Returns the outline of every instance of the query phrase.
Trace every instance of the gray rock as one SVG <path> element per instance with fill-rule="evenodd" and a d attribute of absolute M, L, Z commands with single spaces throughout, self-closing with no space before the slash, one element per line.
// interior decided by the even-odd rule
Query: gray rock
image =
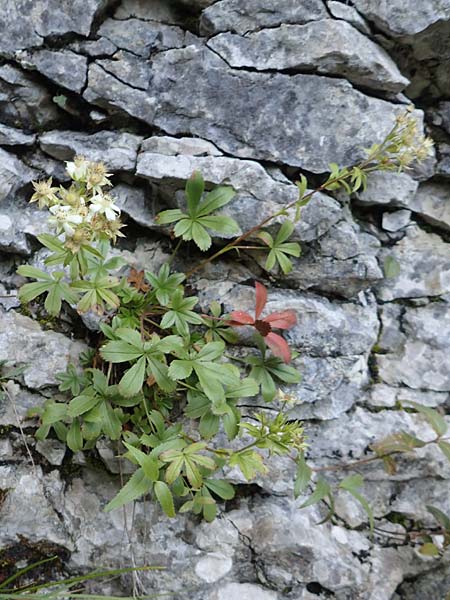
<path fill-rule="evenodd" d="M 205 10 L 202 15 L 200 23 L 200 29 L 203 34 L 212 34 L 224 31 L 231 31 L 242 34 L 263 28 L 276 27 L 282 24 L 301 24 L 320 19 L 327 18 L 328 14 L 321 0 L 305 0 L 300 3 L 295 0 L 279 0 L 275 5 L 269 0 L 248 0 L 244 3 L 237 0 L 221 0 Z"/>
<path fill-rule="evenodd" d="M 431 303 L 426 306 L 417 308 L 407 308 L 401 320 L 402 331 L 406 334 L 401 348 L 384 355 L 376 355 L 379 374 L 382 380 L 390 385 L 402 385 L 419 390 L 429 390 L 439 392 L 450 392 L 450 378 L 446 366 L 448 350 L 448 337 L 450 330 L 450 320 L 447 303 Z"/>
<path fill-rule="evenodd" d="M 429 112 L 433 124 L 444 129 L 444 131 L 450 134 L 450 101 L 443 101 L 438 103 L 436 107 L 431 109 Z"/>
<path fill-rule="evenodd" d="M 396 232 L 406 227 L 410 223 L 411 219 L 411 210 L 402 209 L 394 212 L 388 213 L 389 212 L 383 213 L 382 222 L 382 228 L 387 231 L 392 232 Z"/>
<path fill-rule="evenodd" d="M 39 144 L 44 152 L 59 160 L 72 160 L 75 155 L 82 155 L 93 161 L 102 161 L 111 171 L 127 171 L 134 172 L 138 149 L 142 138 L 136 135 L 111 131 L 102 131 L 91 134 L 80 133 L 72 131 L 51 131 L 39 136 Z"/>
<path fill-rule="evenodd" d="M 174 3 L 168 3 L 164 0 L 154 0 L 150 3 L 145 0 L 123 0 L 117 8 L 114 14 L 115 19 L 123 20 L 131 18 L 136 18 L 148 21 L 152 21 L 171 24 L 185 25 L 185 16 L 179 6 Z"/>
<path fill-rule="evenodd" d="M 5 146 L 16 146 L 14 145 L 27 146 L 31 145 L 35 142 L 36 136 L 33 134 L 28 134 L 19 129 L 5 125 L 0 123 L 0 145 Z"/>
<path fill-rule="evenodd" d="M 75 92 L 81 92 L 86 82 L 87 66 L 87 58 L 67 50 L 58 51 L 50 50 L 41 50 L 30 53 L 19 53 L 18 58 L 23 67 L 29 69 L 35 69 L 52 81 L 61 86 Z"/>
<path fill-rule="evenodd" d="M 97 57 L 112 56 L 117 50 L 117 46 L 104 37 L 100 37 L 98 40 L 92 41 L 94 40 L 78 41 L 70 44 L 69 49 L 74 51 L 75 53 L 93 57 Z"/>
<path fill-rule="evenodd" d="M 58 36 L 73 32 L 85 36 L 89 35 L 94 18 L 107 4 L 106 0 L 36 0 L 31 7 L 27 0 L 12 0 L 8 5 L 7 10 L 3 12 L 3 17 L 0 23 L 0 55 L 12 57 L 15 51 L 43 45 L 45 37 Z"/>
<path fill-rule="evenodd" d="M 111 194 L 114 198 L 116 204 L 137 223 L 143 226 L 160 229 L 155 222 L 154 218 L 156 213 L 153 200 L 150 198 L 148 193 L 142 189 L 134 187 L 124 183 L 121 183 L 111 189 Z"/>
<path fill-rule="evenodd" d="M 450 186 L 441 183 L 427 182 L 420 186 L 416 194 L 410 203 L 409 208 L 414 212 L 418 214 L 431 224 L 438 227 L 446 230 L 450 230 Z"/>
<path fill-rule="evenodd" d="M 38 394 L 34 393 L 22 388 L 18 384 L 11 380 L 6 382 L 6 393 L 0 396 L 0 426 L 10 426 L 14 427 L 25 426 L 31 426 L 34 424 L 27 414 L 30 409 L 42 405 L 44 398 Z"/>
<path fill-rule="evenodd" d="M 36 450 L 52 465 L 58 466 L 62 464 L 67 449 L 65 444 L 55 439 L 48 439 L 40 441 L 40 440 L 36 442 Z"/>
<path fill-rule="evenodd" d="M 32 180 L 36 178 L 37 172 L 29 168 L 13 155 L 0 148 L 0 201 L 12 195 Z M 0 204 L 0 211 L 2 207 Z"/>
<path fill-rule="evenodd" d="M 8 64 L 0 66 L 0 119 L 2 123 L 14 127 L 32 129 L 39 129 L 43 127 L 53 126 L 58 119 L 58 109 L 52 101 L 52 97 L 46 88 L 20 69 Z"/>
<path fill-rule="evenodd" d="M 392 256 L 400 265 L 400 273 L 396 278 L 383 280 L 377 287 L 377 294 L 381 301 L 389 301 L 401 298 L 419 298 L 429 296 L 437 296 L 450 292 L 450 268 L 448 264 L 448 246 L 438 235 L 427 233 L 417 227 L 407 227 L 406 236 L 391 248 L 383 249 L 380 253 L 381 265 L 388 256 Z"/>
<path fill-rule="evenodd" d="M 150 66 L 145 62 L 141 60 L 132 53 L 124 51 L 119 51 L 114 56 L 114 60 L 98 60 L 96 64 L 123 83 L 131 86 L 136 89 L 147 90 L 151 79 L 151 73 Z"/>
<path fill-rule="evenodd" d="M 348 22 L 364 34 L 370 34 L 371 32 L 368 23 L 354 7 L 343 3 L 337 0 L 328 0 L 327 5 L 328 9 L 334 18 L 344 20 Z"/>
<path fill-rule="evenodd" d="M 147 58 L 153 53 L 173 48 L 181 48 L 185 42 L 185 33 L 181 28 L 148 21 L 144 21 L 134 18 L 130 18 L 125 21 L 121 21 L 114 19 L 108 19 L 102 23 L 98 33 L 119 48 L 126 50 L 136 55 Z"/>
<path fill-rule="evenodd" d="M 68 362 L 77 362 L 79 353 L 85 349 L 85 345 L 78 341 L 73 341 L 61 334 L 53 331 L 43 331 L 38 323 L 29 318 L 11 311 L 7 313 L 0 312 L 0 360 L 5 360 L 12 364 L 20 363 L 26 365 L 23 377 L 26 386 L 32 389 L 37 389 L 56 384 L 55 373 L 66 370 Z M 19 338 L 21 343 L 16 343 Z"/>
<path fill-rule="evenodd" d="M 378 408 L 393 408 L 401 404 L 406 404 L 413 402 L 420 404 L 424 406 L 435 407 L 448 403 L 450 397 L 448 393 L 444 392 L 423 391 L 411 389 L 406 387 L 400 388 L 393 387 L 382 383 L 371 386 L 368 396 L 364 400 L 371 406 Z"/>
<path fill-rule="evenodd" d="M 395 2 L 391 2 L 388 0 L 382 0 L 376 3 L 371 0 L 353 0 L 353 4 L 357 10 L 365 16 L 370 21 L 374 22 L 376 26 L 392 36 L 396 37 L 411 36 L 423 31 L 432 25 L 440 21 L 445 21 L 450 19 L 450 5 L 448 0 L 437 0 L 432 3 L 422 3 L 418 5 L 412 0 L 399 0 Z"/>
<path fill-rule="evenodd" d="M 252 68 L 258 70 L 286 70 L 311 71 L 316 73 L 343 77 L 355 84 L 393 92 L 398 92 L 405 88 L 409 83 L 386 52 L 347 22 L 326 19 L 308 23 L 304 25 L 282 25 L 277 28 L 265 29 L 242 36 L 230 33 L 222 33 L 208 41 L 208 45 L 232 67 L 239 68 Z"/>
<path fill-rule="evenodd" d="M 292 286 L 305 290 L 311 289 L 339 295 L 345 298 L 352 298 L 362 291 L 372 287 L 376 283 L 383 279 L 383 274 L 378 264 L 377 257 L 380 245 L 377 239 L 369 234 L 359 231 L 357 226 L 347 221 L 341 221 L 321 238 L 298 259 L 294 261 L 294 269 L 287 277 Z"/>
<path fill-rule="evenodd" d="M 382 205 L 404 207 L 408 208 L 418 188 L 419 184 L 406 173 L 386 172 L 380 171 L 369 174 L 366 190 L 355 193 L 358 203 L 366 205 Z"/>
<path fill-rule="evenodd" d="M 279 74 L 252 73 L 230 70 L 224 62 L 208 49 L 193 46 L 184 49 L 167 51 L 156 56 L 152 64 L 152 86 L 148 94 L 130 88 L 117 80 L 96 65 L 90 66 L 88 87 L 84 94 L 85 99 L 105 108 L 122 110 L 171 134 L 184 134 L 188 132 L 212 141 L 222 150 L 237 157 L 279 161 L 315 172 L 327 171 L 329 162 L 335 161 L 343 165 L 357 161 L 364 153 L 362 148 L 382 138 L 391 127 L 398 109 L 385 101 L 368 97 L 353 89 L 348 82 L 311 75 L 290 76 Z M 220 102 L 224 95 L 234 98 L 232 104 Z M 330 135 L 337 120 L 340 125 L 338 134 Z M 255 118 L 239 119 L 239 115 L 259 115 Z M 296 120 L 285 119 L 286 114 L 296 114 Z M 312 100 L 317 97 L 324 99 L 320 104 Z M 197 81 L 196 86 L 192 87 L 191 81 Z"/>

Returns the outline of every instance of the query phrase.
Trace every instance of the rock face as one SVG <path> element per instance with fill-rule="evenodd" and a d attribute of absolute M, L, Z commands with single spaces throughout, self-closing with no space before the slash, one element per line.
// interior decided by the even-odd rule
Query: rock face
<path fill-rule="evenodd" d="M 430 443 L 436 436 L 422 414 L 398 409 L 414 402 L 437 409 L 443 417 L 450 406 L 449 352 L 450 348 L 450 101 L 450 0 L 352 0 L 33 0 L 0 1 L 0 247 L 0 359 L 25 367 L 13 380 L 0 380 L 0 501 L 0 582 L 5 562 L 12 557 L 17 568 L 27 563 L 58 555 L 66 573 L 80 574 L 101 566 L 115 568 L 152 563 L 166 569 L 88 585 L 91 592 L 119 596 L 163 594 L 175 599 L 214 600 L 387 600 L 443 599 L 450 591 L 448 551 L 439 558 L 421 556 L 409 530 L 437 526 L 425 506 L 431 505 L 450 515 L 448 461 L 433 443 L 396 457 L 397 471 L 389 476 L 379 461 L 368 462 L 374 442 L 403 431 Z M 237 195 L 223 210 L 237 221 L 242 232 L 298 199 L 297 181 L 304 172 L 311 187 L 321 184 L 331 162 L 350 166 L 366 155 L 363 149 L 383 139 L 397 117 L 413 99 L 425 110 L 414 113 L 436 140 L 435 152 L 425 163 L 403 173 L 373 172 L 366 188 L 350 196 L 319 192 L 302 210 L 292 236 L 303 248 L 289 275 L 265 271 L 263 254 L 224 255 L 189 279 L 203 311 L 216 299 L 228 310 L 253 310 L 255 279 L 269 287 L 268 312 L 294 309 L 298 324 L 283 334 L 296 352 L 294 363 L 303 377 L 298 385 L 282 388 L 291 395 L 290 418 L 303 420 L 308 440 L 307 461 L 334 489 L 336 518 L 319 525 L 329 512 L 323 502 L 300 510 L 310 491 L 293 500 L 294 463 L 286 457 L 271 456 L 271 471 L 248 484 L 235 468 L 228 475 L 237 487 L 236 499 L 219 504 L 219 517 L 210 525 L 189 514 L 168 520 L 154 503 L 141 501 L 107 514 L 103 508 L 119 488 L 122 468 L 116 447 L 103 439 L 88 453 L 74 455 L 54 436 L 42 442 L 32 436 L 38 422 L 28 411 L 51 399 L 67 400 L 58 390 L 55 375 L 76 360 L 86 341 L 78 338 L 85 324 L 91 340 L 98 336 L 98 315 L 77 317 L 74 311 L 56 322 L 21 305 L 16 292 L 24 280 L 15 271 L 24 261 L 42 269 L 48 254 L 35 237 L 46 229 L 44 213 L 28 203 L 34 179 L 52 177 L 55 185 L 67 183 L 63 165 L 77 154 L 103 161 L 112 176 L 111 194 L 125 215 L 127 239 L 114 251 L 138 270 L 158 270 L 172 255 L 171 229 L 154 220 L 160 210 L 185 206 L 184 185 L 194 170 L 201 170 L 208 190 L 219 184 L 233 187 Z M 338 486 L 355 460 L 364 482 L 360 492 L 369 499 L 375 519 L 374 537 L 370 535 L 368 516 L 356 498 Z M 202 257 L 186 244 L 176 255 L 176 268 L 188 269 Z M 275 408 L 256 398 L 241 403 L 246 415 Z M 249 331 L 241 330 L 235 356 L 254 351 Z M 225 241 L 217 234 L 213 242 L 218 249 Z M 269 227 L 275 234 L 281 218 Z"/>
<path fill-rule="evenodd" d="M 234 67 L 240 68 L 244 67 L 260 70 L 283 70 L 312 71 L 321 74 L 343 76 L 355 84 L 395 92 L 401 91 L 408 83 L 387 53 L 346 22 L 327 19 L 308 23 L 304 25 L 282 25 L 277 28 L 266 29 L 241 36 L 229 33 L 220 34 L 209 41 L 207 45 Z"/>
<path fill-rule="evenodd" d="M 215 143 L 222 150 L 241 158 L 263 159 L 300 167 L 315 172 L 324 172 L 333 160 L 346 165 L 362 156 L 360 148 L 382 138 L 392 126 L 398 109 L 389 103 L 363 95 L 344 81 L 309 75 L 262 74 L 230 70 L 226 63 L 206 48 L 190 46 L 185 49 L 173 50 L 158 54 L 153 61 L 151 85 L 148 91 L 134 90 L 130 95 L 130 89 L 97 65 L 90 67 L 88 87 L 84 95 L 85 99 L 106 108 L 118 107 L 135 117 L 172 134 L 182 134 L 187 131 Z M 341 139 L 328 139 L 326 146 L 321 143 L 327 136 L 327 132 L 335 121 L 340 122 L 339 135 Z M 283 115 L 290 111 L 297 116 L 294 122 L 285 122 Z M 247 112 L 260 115 L 257 120 L 239 119 Z M 219 101 L 224 95 L 235 98 L 232 104 Z M 324 98 L 320 106 L 312 99 L 316 97 Z M 355 119 L 355 113 L 359 114 L 358 123 Z M 192 87 L 191 81 L 198 82 Z"/>

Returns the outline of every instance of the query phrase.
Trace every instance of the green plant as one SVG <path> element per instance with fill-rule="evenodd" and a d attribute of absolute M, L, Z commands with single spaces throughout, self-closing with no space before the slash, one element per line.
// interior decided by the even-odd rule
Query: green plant
<path fill-rule="evenodd" d="M 0 600 L 14 600 L 18 598 L 25 600 L 51 600 L 79 598 L 87 600 L 101 599 L 106 600 L 118 600 L 118 597 L 102 595 L 96 595 L 85 593 L 85 588 L 83 584 L 91 580 L 104 579 L 110 580 L 125 574 L 153 570 L 161 570 L 163 567 L 152 567 L 148 566 L 106 570 L 95 570 L 89 574 L 43 583 L 23 583 L 23 581 L 32 576 L 36 569 L 58 560 L 56 555 L 33 563 L 17 570 L 14 574 L 0 582 Z M 148 596 L 133 596 L 133 600 L 140 599 L 141 600 L 165 596 L 167 594 L 155 594 Z"/>
<path fill-rule="evenodd" d="M 119 210 L 105 190 L 110 181 L 103 165 L 78 158 L 66 165 L 73 182 L 68 189 L 54 187 L 51 180 L 35 184 L 33 199 L 51 212 L 50 222 L 56 229 L 55 235 L 44 234 L 38 238 L 50 252 L 45 265 L 60 269 L 49 273 L 26 266 L 19 267 L 18 273 L 38 280 L 24 285 L 19 295 L 24 303 L 45 295 L 45 307 L 50 314 L 58 315 L 64 302 L 77 306 L 79 312 L 93 310 L 102 315 L 102 340 L 83 360 L 83 372 L 73 365 L 59 377 L 61 391 L 73 394 L 66 403 L 49 400 L 35 411 L 41 422 L 36 437 L 43 439 L 52 432 L 75 452 L 94 447 L 101 435 L 120 443 L 124 451 L 123 458 L 133 463 L 137 470 L 107 507 L 110 511 L 149 493 L 171 518 L 177 510 L 202 514 L 207 521 L 215 518 L 217 500 L 231 500 L 235 491 L 224 475 L 231 468 L 238 468 L 247 481 L 268 471 L 264 455 L 287 455 L 297 464 L 296 495 L 303 493 L 314 479 L 315 470 L 305 462 L 306 443 L 302 423 L 287 418 L 292 396 L 278 389 L 281 384 L 298 384 L 301 375 L 290 363 L 295 355 L 278 331 L 290 329 L 297 323 L 295 313 L 290 310 L 263 316 L 268 291 L 260 282 L 255 283 L 255 316 L 236 310 L 227 316 L 216 302 L 207 316 L 197 310 L 197 297 L 188 294 L 183 284 L 193 273 L 228 251 L 241 250 L 268 254 L 264 268 L 290 272 L 292 258 L 300 256 L 300 244 L 291 240 L 302 209 L 317 191 L 343 189 L 351 193 L 363 187 L 370 171 L 401 169 L 428 154 L 429 142 L 416 136 L 416 121 L 409 115 L 400 117 L 385 140 L 369 149 L 367 159 L 352 168 L 330 165 L 331 174 L 316 190 L 308 191 L 306 177 L 300 177 L 298 199 L 216 250 L 187 273 L 172 272 L 168 261 L 158 273 L 127 271 L 121 260 L 110 256 L 110 243 L 122 236 Z M 230 236 L 240 230 L 231 217 L 213 213 L 233 200 L 234 192 L 230 187 L 218 187 L 206 193 L 202 175 L 196 171 L 185 185 L 186 211 L 173 209 L 161 212 L 158 218 L 160 224 L 176 223 L 171 234 L 180 241 L 193 241 L 203 252 L 213 244 L 209 230 Z M 238 400 L 261 394 L 265 402 L 272 402 L 278 394 L 280 408 L 244 419 Z M 226 349 L 235 343 L 237 327 L 253 328 L 256 350 L 251 349 L 242 357 Z M 373 520 L 369 505 L 360 493 L 362 476 L 353 475 L 340 482 L 340 488 L 353 495 L 365 507 L 372 528 Z M 303 507 L 328 498 L 330 504 L 329 519 L 333 514 L 333 490 L 322 476 Z M 262 228 L 278 219 L 284 219 L 275 235 Z M 250 237 L 262 244 L 249 246 L 242 243 Z M 222 429 L 230 443 L 223 445 Z"/>

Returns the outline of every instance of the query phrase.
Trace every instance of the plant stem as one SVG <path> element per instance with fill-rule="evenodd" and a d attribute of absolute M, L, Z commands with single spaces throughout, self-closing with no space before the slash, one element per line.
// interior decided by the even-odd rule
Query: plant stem
<path fill-rule="evenodd" d="M 240 243 L 248 238 L 274 219 L 286 213 L 286 211 L 299 205 L 299 201 L 303 205 L 308 203 L 311 198 L 317 193 L 326 190 L 330 185 L 344 181 L 352 176 L 352 168 L 344 173 L 333 179 L 329 179 L 325 182 L 301 198 L 297 199 L 281 209 L 265 218 L 259 223 L 225 246 L 209 257 L 200 262 L 186 273 L 186 278 L 188 278 L 193 274 L 223 254 L 233 249 L 238 248 Z M 377 170 L 381 167 L 377 162 L 382 156 L 389 141 L 389 138 L 398 130 L 398 124 L 395 124 L 384 140 L 374 152 L 370 153 L 366 159 L 353 167 L 370 172 Z"/>

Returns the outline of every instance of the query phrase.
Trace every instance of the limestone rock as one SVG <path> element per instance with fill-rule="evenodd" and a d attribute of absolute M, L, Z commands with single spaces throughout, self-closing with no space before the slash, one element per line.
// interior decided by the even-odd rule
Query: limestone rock
<path fill-rule="evenodd" d="M 108 131 L 100 131 L 91 135 L 72 131 L 54 131 L 45 133 L 39 137 L 39 143 L 42 150 L 51 156 L 60 160 L 72 160 L 75 155 L 82 155 L 93 161 L 102 161 L 111 171 L 129 171 L 134 172 L 138 150 L 142 137 L 133 134 Z"/>
<path fill-rule="evenodd" d="M 442 240 L 438 235 L 425 232 L 417 227 L 407 227 L 406 236 L 391 248 L 383 249 L 380 253 L 380 263 L 382 264 L 386 257 L 391 256 L 400 264 L 400 274 L 392 279 L 386 279 L 377 285 L 377 295 L 383 301 L 390 301 L 400 298 L 419 298 L 429 296 L 437 296 L 450 292 L 450 267 L 448 263 L 448 251 L 449 245 Z"/>
<path fill-rule="evenodd" d="M 0 201 L 4 200 L 6 197 L 11 196 L 22 187 L 37 177 L 37 172 L 23 164 L 18 158 L 2 149 L 0 149 Z M 2 209 L 2 205 L 0 203 L 0 210 Z"/>
<path fill-rule="evenodd" d="M 287 70 L 310 71 L 321 74 L 345 77 L 354 84 L 394 92 L 398 92 L 408 85 L 408 80 L 402 76 L 394 62 L 385 51 L 347 22 L 326 19 L 308 23 L 304 25 L 288 25 L 284 24 L 277 28 L 265 29 L 242 36 L 230 33 L 222 33 L 208 41 L 208 46 L 235 68 L 250 68 L 258 70 Z"/>
<path fill-rule="evenodd" d="M 334 18 L 344 20 L 348 22 L 363 33 L 371 35 L 370 28 L 367 22 L 354 7 L 343 3 L 338 0 L 327 0 L 327 7 Z"/>
<path fill-rule="evenodd" d="M 280 0 L 275 4 L 269 0 L 248 0 L 244 3 L 239 0 L 222 0 L 215 3 L 204 11 L 201 18 L 200 26 L 202 34 L 212 34 L 224 31 L 230 31 L 242 34 L 263 28 L 276 27 L 282 24 L 300 24 L 329 17 L 321 0 L 305 0 L 299 3 L 294 0 Z"/>
<path fill-rule="evenodd" d="M 436 302 L 417 308 L 407 308 L 401 320 L 401 327 L 404 332 L 404 340 L 399 349 L 395 348 L 394 352 L 376 356 L 380 376 L 383 381 L 391 385 L 405 385 L 410 388 L 421 390 L 429 390 L 439 392 L 450 392 L 450 378 L 445 366 L 448 352 L 448 341 L 450 330 L 450 318 L 447 304 Z"/>
<path fill-rule="evenodd" d="M 145 21 L 134 18 L 130 18 L 125 21 L 113 19 L 108 19 L 102 23 L 98 33 L 119 48 L 129 51 L 144 58 L 148 58 L 152 53 L 165 50 L 172 48 L 179 48 L 183 46 L 185 41 L 185 32 L 180 28 L 149 21 Z"/>
<path fill-rule="evenodd" d="M 137 223 L 142 226 L 160 229 L 155 220 L 155 211 L 153 205 L 154 204 L 148 193 L 144 189 L 134 187 L 124 183 L 121 183 L 111 189 L 111 194 L 114 198 L 114 202 Z"/>
<path fill-rule="evenodd" d="M 114 19 L 123 20 L 131 18 L 136 18 L 148 21 L 181 25 L 185 24 L 185 16 L 179 6 L 174 3 L 168 3 L 164 0 L 154 0 L 150 3 L 145 0 L 123 0 L 117 8 L 114 14 Z"/>
<path fill-rule="evenodd" d="M 19 129 L 5 125 L 0 123 L 0 146 L 13 146 L 17 145 L 22 146 L 27 146 L 32 145 L 37 137 L 33 134 L 28 134 Z"/>
<path fill-rule="evenodd" d="M 378 2 L 374 2 L 371 0 L 353 0 L 353 4 L 357 10 L 378 27 L 388 34 L 395 37 L 411 36 L 423 31 L 434 24 L 440 21 L 445 21 L 450 19 L 450 3 L 446 0 L 438 0 L 432 3 L 425 2 L 418 5 L 412 0 L 400 0 L 393 2 L 389 0 L 382 0 Z"/>
<path fill-rule="evenodd" d="M 29 318 L 11 311 L 7 313 L 0 312 L 0 360 L 5 360 L 12 364 L 20 363 L 26 365 L 23 377 L 26 386 L 32 389 L 37 389 L 56 384 L 55 373 L 66 370 L 68 362 L 77 362 L 79 353 L 86 347 L 80 342 L 71 340 L 60 333 L 42 330 L 38 323 Z M 16 343 L 19 338 L 21 343 Z"/>
<path fill-rule="evenodd" d="M 360 191 L 355 194 L 358 202 L 365 205 L 380 205 L 404 207 L 408 208 L 418 188 L 418 182 L 413 179 L 406 173 L 386 172 L 373 172 L 368 179 L 367 186 L 364 191 Z"/>
<path fill-rule="evenodd" d="M 432 182 L 427 182 L 420 186 L 416 194 L 410 203 L 409 208 L 414 212 L 418 214 L 431 224 L 438 227 L 446 230 L 450 230 L 450 186 L 444 184 Z"/>
<path fill-rule="evenodd" d="M 382 228 L 387 231 L 392 232 L 396 232 L 400 230 L 405 228 L 410 222 L 411 218 L 411 211 L 405 209 L 392 212 L 387 212 L 383 214 L 382 223 Z"/>
<path fill-rule="evenodd" d="M 0 119 L 3 124 L 20 128 L 25 128 L 33 130 L 54 125 L 58 118 L 58 111 L 56 105 L 52 102 L 52 98 L 47 89 L 41 84 L 35 81 L 31 76 L 14 66 L 6 64 L 0 67 Z"/>
<path fill-rule="evenodd" d="M 106 0 L 36 0 L 31 7 L 27 0 L 12 0 L 4 8 L 0 25 L 0 55 L 11 57 L 15 51 L 43 45 L 45 37 L 60 36 L 72 32 L 87 36 L 90 32 L 94 18 L 107 4 Z"/>
<path fill-rule="evenodd" d="M 252 73 L 229 69 L 226 63 L 208 49 L 190 45 L 184 49 L 167 51 L 157 55 L 152 62 L 152 84 L 149 93 L 133 89 L 117 80 L 95 64 L 90 67 L 88 87 L 84 94 L 85 99 L 110 110 L 119 109 L 171 134 L 184 134 L 188 132 L 212 141 L 222 150 L 237 157 L 279 161 L 315 172 L 327 171 L 329 162 L 336 161 L 342 165 L 352 163 L 363 155 L 362 148 L 380 139 L 391 128 L 398 109 L 385 101 L 368 97 L 352 88 L 348 82 L 311 75 L 295 75 Z M 329 135 L 337 121 L 341 125 L 334 137 Z M 223 95 L 234 98 L 232 104 L 222 102 Z M 285 119 L 286 114 L 296 114 L 295 121 Z M 252 115 L 252 118 L 239 119 L 239 115 Z M 322 99 L 321 104 L 313 101 L 318 97 Z"/>
<path fill-rule="evenodd" d="M 58 51 L 50 50 L 41 50 L 30 53 L 20 53 L 18 57 L 22 65 L 26 68 L 31 69 L 35 69 L 52 81 L 61 86 L 75 92 L 81 92 L 84 86 L 86 80 L 87 66 L 87 58 L 67 50 Z"/>
<path fill-rule="evenodd" d="M 287 277 L 293 286 L 303 290 L 311 289 L 339 295 L 345 298 L 351 298 L 355 296 L 361 291 L 370 288 L 384 278 L 378 263 L 377 257 L 380 246 L 378 241 L 374 236 L 360 231 L 356 225 L 346 221 L 340 221 L 308 249 L 303 252 L 302 256 L 294 261 L 294 267 L 292 271 Z"/>

